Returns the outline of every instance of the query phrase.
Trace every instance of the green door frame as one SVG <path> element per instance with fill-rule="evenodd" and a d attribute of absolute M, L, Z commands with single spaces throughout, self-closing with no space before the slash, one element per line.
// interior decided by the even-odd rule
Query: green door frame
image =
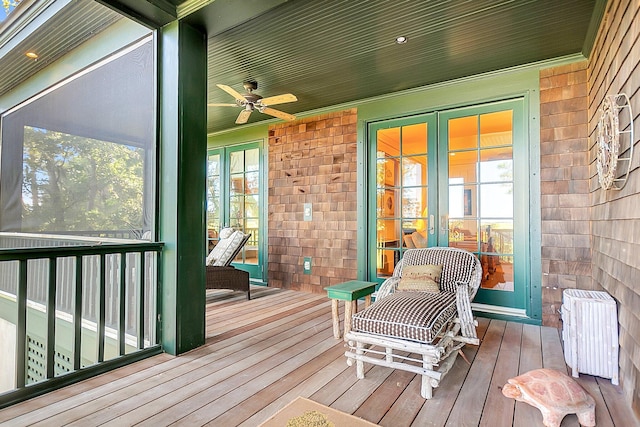
<path fill-rule="evenodd" d="M 515 320 L 525 323 L 542 324 L 542 282 L 540 187 L 540 129 L 539 64 L 520 68 L 466 78 L 386 96 L 359 104 L 357 125 L 358 139 L 358 247 L 369 248 L 371 240 L 375 238 L 368 227 L 370 203 L 370 185 L 368 181 L 370 174 L 369 124 L 378 121 L 421 114 L 431 111 L 441 111 L 520 97 L 524 98 L 524 116 L 526 124 L 527 155 L 529 194 L 522 196 L 527 198 L 529 226 L 526 242 L 526 260 L 528 267 L 530 286 L 530 295 L 526 302 L 526 318 L 494 313 L 491 317 Z M 362 280 L 372 280 L 370 273 L 371 254 L 368 249 L 358 253 L 358 278 Z"/>
<path fill-rule="evenodd" d="M 243 151 L 257 148 L 259 151 L 259 210 L 260 214 L 259 219 L 258 236 L 258 264 L 232 263 L 237 268 L 249 272 L 253 284 L 266 284 L 266 280 L 265 273 L 267 270 L 264 264 L 266 259 L 265 255 L 266 251 L 266 214 L 266 198 L 268 193 L 264 190 L 266 181 L 264 170 L 266 164 L 261 141 L 255 141 L 227 146 L 220 146 L 208 149 L 208 156 L 218 154 L 220 155 L 220 174 L 221 178 L 220 183 L 220 196 L 223 201 L 221 211 L 221 222 L 220 227 L 228 226 L 230 213 L 229 204 L 230 184 L 229 161 L 231 152 Z"/>
<path fill-rule="evenodd" d="M 371 243 L 368 247 L 368 257 L 371 261 L 368 266 L 368 273 L 370 280 L 382 283 L 384 279 L 377 277 L 377 264 L 378 252 L 377 242 L 374 237 L 377 233 L 377 205 L 378 201 L 377 174 L 377 134 L 379 130 L 425 123 L 427 124 L 427 194 L 428 218 L 434 214 L 434 218 L 438 218 L 438 212 L 431 209 L 437 206 L 437 157 L 437 116 L 434 112 L 408 117 L 368 123 L 369 152 L 368 156 L 370 173 L 368 177 L 368 186 L 371 190 L 368 194 L 368 219 L 369 235 L 372 236 Z M 428 247 L 437 246 L 437 233 L 427 233 Z M 398 249 L 386 249 L 397 251 L 401 258 L 403 250 L 402 243 Z"/>
<path fill-rule="evenodd" d="M 439 113 L 439 160 L 438 164 L 439 174 L 439 194 L 438 207 L 442 210 L 443 214 L 447 214 L 449 202 L 449 183 L 448 176 L 449 154 L 447 146 L 448 138 L 448 120 L 456 118 L 484 114 L 506 110 L 513 110 L 513 147 L 514 217 L 514 276 L 515 288 L 513 292 L 484 289 L 480 289 L 474 300 L 474 304 L 481 304 L 510 307 L 504 312 L 522 316 L 526 315 L 526 308 L 530 286 L 530 276 L 527 272 L 528 265 L 526 261 L 528 253 L 527 248 L 529 215 L 528 208 L 529 188 L 528 141 L 526 137 L 526 118 L 524 114 L 524 97 L 516 99 L 494 102 L 445 111 Z M 436 221 L 439 246 L 449 246 L 448 234 L 440 222 Z"/>
<path fill-rule="evenodd" d="M 528 197 L 529 193 L 526 128 L 524 113 L 524 97 L 512 100 L 501 101 L 402 118 L 369 123 L 369 168 L 372 172 L 368 178 L 370 208 L 368 213 L 369 235 L 374 236 L 377 232 L 377 204 L 378 200 L 377 179 L 376 167 L 377 161 L 377 132 L 382 129 L 408 126 L 420 123 L 427 123 L 428 154 L 428 228 L 427 239 L 428 246 L 448 246 L 447 224 L 443 225 L 439 218 L 448 214 L 449 181 L 448 176 L 449 153 L 447 148 L 448 136 L 448 120 L 471 115 L 483 114 L 505 110 L 513 110 L 513 144 L 514 182 L 517 186 L 514 191 L 514 274 L 516 285 L 514 292 L 480 289 L 474 303 L 508 307 L 504 312 L 511 312 L 521 316 L 524 315 L 530 283 L 526 260 L 526 247 L 528 227 Z M 375 260 L 379 257 L 377 243 L 372 239 L 369 249 L 369 260 Z M 369 277 L 380 283 L 385 279 L 377 277 L 375 261 L 369 264 Z M 396 249 L 384 249 L 388 251 L 398 251 L 400 259 L 403 249 L 402 245 Z"/>

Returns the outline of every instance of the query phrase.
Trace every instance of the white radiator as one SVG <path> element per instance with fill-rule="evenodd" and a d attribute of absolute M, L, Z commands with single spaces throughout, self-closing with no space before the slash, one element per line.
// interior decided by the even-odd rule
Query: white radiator
<path fill-rule="evenodd" d="M 612 384 L 619 385 L 618 368 L 618 355 L 619 351 L 617 309 L 615 300 L 606 292 L 566 289 L 563 293 L 563 299 L 562 310 L 564 351 L 566 363 L 572 368 L 572 377 L 578 377 L 578 372 L 612 379 Z"/>

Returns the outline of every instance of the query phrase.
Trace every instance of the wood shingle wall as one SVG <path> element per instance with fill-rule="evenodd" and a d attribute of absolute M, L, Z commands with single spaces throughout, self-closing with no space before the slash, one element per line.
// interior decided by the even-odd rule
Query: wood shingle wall
<path fill-rule="evenodd" d="M 324 287 L 357 278 L 357 250 L 356 245 L 357 215 L 356 188 L 357 182 L 356 131 L 357 109 L 351 109 L 291 122 L 274 125 L 269 128 L 269 169 L 268 222 L 269 236 L 268 247 L 269 265 L 268 278 L 269 286 L 324 294 Z M 312 221 L 304 221 L 303 210 L 306 203 L 312 204 Z M 311 274 L 304 274 L 303 265 L 304 257 L 311 257 Z"/>
<path fill-rule="evenodd" d="M 589 98 L 590 184 L 592 207 L 591 211 L 593 244 L 593 273 L 594 281 L 608 291 L 618 302 L 620 346 L 620 379 L 626 394 L 632 401 L 635 412 L 640 414 L 640 321 L 640 169 L 640 85 L 640 1 L 610 0 L 589 60 Z M 628 181 L 622 190 L 602 190 L 598 182 L 596 163 L 596 145 L 597 125 L 600 115 L 599 110 L 605 96 L 626 92 L 630 99 L 633 112 L 635 153 Z M 628 126 L 628 121 L 622 119 L 621 126 Z M 623 157 L 629 153 L 620 153 Z"/>
<path fill-rule="evenodd" d="M 543 70 L 540 74 L 541 124 L 541 183 L 542 257 L 543 325 L 560 327 L 559 311 L 562 303 L 562 291 L 567 288 L 592 289 L 589 180 L 589 160 L 587 130 L 587 61 Z"/>

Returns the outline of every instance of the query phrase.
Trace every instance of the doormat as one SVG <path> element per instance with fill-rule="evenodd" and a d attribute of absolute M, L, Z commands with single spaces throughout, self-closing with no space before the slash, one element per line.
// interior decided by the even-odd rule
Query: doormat
<path fill-rule="evenodd" d="M 357 417 L 331 408 L 302 397 L 297 397 L 258 427 L 370 427 L 378 425 Z"/>

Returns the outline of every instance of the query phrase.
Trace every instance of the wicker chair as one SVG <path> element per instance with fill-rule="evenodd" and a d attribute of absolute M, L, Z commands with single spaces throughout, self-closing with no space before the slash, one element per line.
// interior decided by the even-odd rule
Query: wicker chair
<path fill-rule="evenodd" d="M 248 301 L 250 298 L 249 273 L 231 266 L 231 263 L 240 252 L 252 234 L 245 234 L 240 231 L 235 231 L 229 227 L 220 231 L 218 244 L 213 248 L 207 257 L 206 264 L 206 289 L 229 289 L 246 292 Z"/>
<path fill-rule="evenodd" d="M 481 281 L 482 267 L 477 257 L 469 252 L 454 248 L 436 247 L 406 250 L 402 259 L 396 266 L 392 276 L 383 283 L 377 293 L 375 303 L 352 316 L 352 330 L 344 336 L 350 347 L 345 354 L 350 367 L 356 361 L 356 374 L 359 379 L 364 378 L 364 362 L 412 372 L 422 375 L 421 396 L 429 400 L 433 394 L 433 387 L 437 387 L 455 361 L 457 355 L 465 344 L 479 345 L 471 305 Z M 409 290 L 400 290 L 403 286 L 403 269 L 416 271 L 420 267 L 437 269 L 440 281 L 431 283 L 436 289 L 422 290 L 412 290 L 411 285 L 417 285 L 407 273 L 404 284 L 409 284 Z"/>

